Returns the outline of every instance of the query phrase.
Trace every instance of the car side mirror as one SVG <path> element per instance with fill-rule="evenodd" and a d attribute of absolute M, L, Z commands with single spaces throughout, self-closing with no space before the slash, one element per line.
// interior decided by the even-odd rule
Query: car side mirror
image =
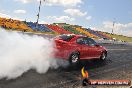
<path fill-rule="evenodd" d="M 82 45 L 83 43 L 82 42 L 78 42 L 78 44 Z"/>
<path fill-rule="evenodd" d="M 101 45 L 97 44 L 94 46 L 98 47 Z"/>
<path fill-rule="evenodd" d="M 78 41 L 80 42 L 76 42 L 81 45 L 84 44 L 83 41 Z"/>

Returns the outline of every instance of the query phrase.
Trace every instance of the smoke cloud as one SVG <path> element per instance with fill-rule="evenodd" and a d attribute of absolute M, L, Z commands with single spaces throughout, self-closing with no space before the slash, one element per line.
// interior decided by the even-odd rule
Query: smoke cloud
<path fill-rule="evenodd" d="M 0 79 L 5 78 L 9 79 L 13 79 L 20 76 L 25 72 L 26 72 L 31 69 L 35 69 L 38 73 L 43 73 L 47 72 L 49 68 L 56 68 L 61 65 L 65 63 L 61 62 L 60 61 L 53 58 L 53 54 L 52 56 L 54 50 L 53 45 L 54 43 L 50 39 L 41 37 L 36 35 L 30 36 L 29 35 L 15 32 L 12 32 L 6 31 L 1 28 L 0 29 Z"/>

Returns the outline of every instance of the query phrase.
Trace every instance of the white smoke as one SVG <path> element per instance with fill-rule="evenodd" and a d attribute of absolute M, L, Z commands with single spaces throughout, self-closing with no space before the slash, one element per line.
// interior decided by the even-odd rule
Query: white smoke
<path fill-rule="evenodd" d="M 57 68 L 60 64 L 58 66 L 56 59 L 53 59 L 52 55 L 54 50 L 53 46 L 53 42 L 48 39 L 39 36 L 33 35 L 35 36 L 31 36 L 24 34 L 25 35 L 15 32 L 8 32 L 0 28 L 0 79 L 4 78 L 11 79 L 21 76 L 24 72 L 26 72 L 31 69 L 35 69 L 38 73 L 45 73 L 50 68 Z"/>

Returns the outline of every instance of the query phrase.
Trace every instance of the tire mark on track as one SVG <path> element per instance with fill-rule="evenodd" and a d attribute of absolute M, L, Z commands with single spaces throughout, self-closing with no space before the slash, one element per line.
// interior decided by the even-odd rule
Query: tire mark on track
<path fill-rule="evenodd" d="M 125 66 L 130 66 L 132 63 L 131 61 L 131 63 L 120 65 L 119 66 L 114 68 L 108 69 L 102 71 L 98 71 L 96 74 L 92 73 L 89 77 L 92 77 L 100 75 L 106 73 L 110 72 L 114 70 L 116 70 L 120 68 L 127 67 Z M 72 79 L 74 80 L 70 80 L 62 82 L 58 84 L 52 85 L 54 86 L 49 86 L 48 88 L 58 87 L 59 86 L 63 84 L 64 86 L 64 84 L 73 83 L 74 86 L 77 82 L 81 81 L 77 79 Z M 75 76 L 75 74 L 70 74 L 73 75 Z M 129 60 L 128 62 L 130 62 Z"/>

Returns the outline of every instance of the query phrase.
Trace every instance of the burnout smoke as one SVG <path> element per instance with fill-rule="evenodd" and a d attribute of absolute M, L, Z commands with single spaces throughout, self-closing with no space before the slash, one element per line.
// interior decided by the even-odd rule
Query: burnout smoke
<path fill-rule="evenodd" d="M 57 68 L 58 66 L 56 59 L 53 59 L 52 55 L 54 50 L 53 46 L 53 42 L 48 39 L 39 36 L 33 35 L 35 36 L 30 36 L 25 34 L 14 32 L 8 32 L 0 28 L 0 79 L 4 78 L 11 79 L 15 78 L 22 75 L 25 71 L 26 72 L 31 69 L 35 69 L 38 73 L 45 73 L 50 68 Z"/>

